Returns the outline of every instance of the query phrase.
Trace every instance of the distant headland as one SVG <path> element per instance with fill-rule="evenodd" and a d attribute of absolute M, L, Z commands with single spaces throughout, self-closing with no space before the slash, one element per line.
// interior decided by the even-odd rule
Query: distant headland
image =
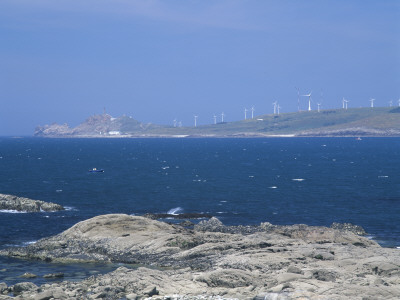
<path fill-rule="evenodd" d="M 131 117 L 123 116 L 115 118 L 106 113 L 92 116 L 78 126 L 72 128 L 67 125 L 54 123 L 51 125 L 39 126 L 35 129 L 34 136 L 41 137 L 106 138 L 157 138 L 161 137 L 170 138 L 195 137 L 299 137 L 314 136 L 337 137 L 349 137 L 372 136 L 381 137 L 400 136 L 400 107 L 378 107 L 371 108 L 332 109 L 328 110 L 295 112 L 291 113 L 261 115 L 246 120 L 231 122 L 224 122 L 206 125 L 188 127 L 160 125 L 149 123 L 143 123 Z"/>

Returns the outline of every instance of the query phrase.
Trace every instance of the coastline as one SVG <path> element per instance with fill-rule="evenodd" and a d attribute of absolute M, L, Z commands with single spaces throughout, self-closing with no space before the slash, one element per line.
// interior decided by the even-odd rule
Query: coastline
<path fill-rule="evenodd" d="M 257 226 L 225 226 L 215 217 L 196 225 L 186 222 L 174 225 L 142 217 L 137 217 L 120 214 L 99 216 L 80 222 L 58 235 L 44 239 L 22 248 L 10 248 L 0 251 L 1 255 L 55 262 L 116 262 L 140 264 L 140 268 L 132 269 L 121 267 L 108 274 L 90 277 L 80 282 L 62 282 L 37 286 L 30 284 L 18 284 L 10 287 L 2 285 L 0 299 L 16 299 L 6 295 L 13 294 L 18 299 L 47 296 L 62 299 L 78 298 L 83 299 L 105 298 L 112 299 L 128 299 L 151 298 L 156 299 L 263 299 L 292 299 L 302 297 L 310 299 L 362 299 L 362 297 L 391 299 L 400 293 L 400 253 L 398 249 L 383 248 L 373 241 L 354 232 L 362 233 L 358 227 L 348 225 L 331 228 L 302 225 L 280 226 L 264 223 Z"/>

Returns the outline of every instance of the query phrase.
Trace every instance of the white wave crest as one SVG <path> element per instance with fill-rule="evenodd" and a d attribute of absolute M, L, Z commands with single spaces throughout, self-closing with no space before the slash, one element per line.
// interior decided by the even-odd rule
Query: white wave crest
<path fill-rule="evenodd" d="M 23 246 L 28 246 L 29 245 L 34 244 L 38 241 L 29 241 L 27 242 L 23 242 Z"/>
<path fill-rule="evenodd" d="M 306 180 L 302 178 L 296 178 L 291 180 L 296 181 L 300 182 Z"/>
<path fill-rule="evenodd" d="M 66 206 L 64 207 L 66 211 L 77 211 L 79 210 L 74 207 Z"/>
<path fill-rule="evenodd" d="M 27 211 L 20 211 L 14 210 L 10 210 L 2 209 L 4 210 L 0 210 L 0 213 L 27 213 Z"/>
<path fill-rule="evenodd" d="M 167 214 L 176 215 L 183 211 L 184 210 L 180 207 L 175 207 L 177 208 L 173 208 L 168 211 Z"/>

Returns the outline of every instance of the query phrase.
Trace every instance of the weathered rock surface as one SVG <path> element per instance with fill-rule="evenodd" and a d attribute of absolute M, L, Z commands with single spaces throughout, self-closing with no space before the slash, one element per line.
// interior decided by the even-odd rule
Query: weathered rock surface
<path fill-rule="evenodd" d="M 27 198 L 14 196 L 15 195 L 0 194 L 0 210 L 12 210 L 30 212 L 37 212 L 44 211 L 49 212 L 54 211 L 65 210 L 61 205 L 49 202 L 39 201 L 41 200 L 35 200 Z"/>
<path fill-rule="evenodd" d="M 6 293 L 17 292 L 19 299 L 97 299 L 137 299 L 141 298 L 166 299 L 358 299 L 397 299 L 400 294 L 400 250 L 383 248 L 374 242 L 346 230 L 302 225 L 280 226 L 264 223 L 259 226 L 246 226 L 226 227 L 216 218 L 201 222 L 192 230 L 141 217 L 114 214 L 96 217 L 79 223 L 59 235 L 44 239 L 24 248 L 12 248 L 0 251 L 1 255 L 56 261 L 108 261 L 136 263 L 149 266 L 136 269 L 121 267 L 108 274 L 90 277 L 81 282 L 64 282 L 44 285 L 40 287 L 31 286 L 19 287 L 12 286 L 5 289 Z"/>

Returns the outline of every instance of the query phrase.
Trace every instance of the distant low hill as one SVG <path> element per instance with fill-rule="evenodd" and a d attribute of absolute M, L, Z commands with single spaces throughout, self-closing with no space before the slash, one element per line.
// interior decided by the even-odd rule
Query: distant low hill
<path fill-rule="evenodd" d="M 254 118 L 240 121 L 220 123 L 195 127 L 178 127 L 158 125 L 140 122 L 130 117 L 125 116 L 114 118 L 107 114 L 91 116 L 86 121 L 74 128 L 70 128 L 67 124 L 60 125 L 55 123 L 51 125 L 37 126 L 34 135 L 44 137 L 262 137 L 285 136 L 400 136 L 400 107 L 378 107 L 372 108 L 334 109 L 330 110 L 296 112 L 277 115 L 261 115 Z"/>

